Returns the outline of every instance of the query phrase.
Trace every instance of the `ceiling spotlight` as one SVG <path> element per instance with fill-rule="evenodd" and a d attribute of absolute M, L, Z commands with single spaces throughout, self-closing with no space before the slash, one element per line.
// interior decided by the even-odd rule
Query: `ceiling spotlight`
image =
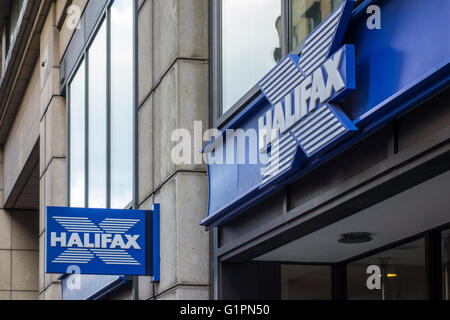
<path fill-rule="evenodd" d="M 369 242 L 373 239 L 371 233 L 365 232 L 354 232 L 350 233 L 346 233 L 341 235 L 339 240 L 337 240 L 341 243 L 348 244 L 355 244 Z"/>

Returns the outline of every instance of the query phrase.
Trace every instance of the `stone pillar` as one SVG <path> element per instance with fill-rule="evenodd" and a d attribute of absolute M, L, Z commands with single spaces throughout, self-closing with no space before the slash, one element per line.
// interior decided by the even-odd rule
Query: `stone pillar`
<path fill-rule="evenodd" d="M 60 52 L 59 47 L 59 33 L 56 20 L 56 6 L 54 1 L 50 10 L 41 33 L 40 46 L 41 80 L 40 107 L 40 210 L 39 242 L 40 250 L 40 259 L 39 270 L 40 278 L 39 285 L 40 299 L 51 300 L 61 300 L 61 289 L 58 275 L 45 275 L 45 246 L 46 224 L 45 210 L 46 206 L 67 206 L 66 147 L 66 109 L 65 98 L 60 96 L 59 71 Z"/>
<path fill-rule="evenodd" d="M 11 300 L 11 272 L 12 274 L 11 265 L 11 219 L 10 215 L 4 210 L 0 208 L 0 300 Z M 3 192 L 4 188 L 3 181 L 3 148 L 1 148 L 0 153 L 0 173 L 1 177 L 0 182 L 0 207 L 3 207 Z"/>
<path fill-rule="evenodd" d="M 38 259 L 39 251 L 37 228 L 38 230 L 38 221 L 36 212 L 20 211 L 0 209 L 0 300 L 34 300 L 38 298 Z M 0 207 L 3 207 L 3 150 L 0 150 Z"/>
<path fill-rule="evenodd" d="M 139 201 L 141 209 L 148 209 L 153 202 L 161 204 L 161 283 L 152 285 L 149 278 L 139 278 L 139 299 L 210 299 L 210 288 L 209 235 L 199 224 L 206 214 L 208 194 L 206 168 L 204 164 L 191 164 L 175 165 L 171 159 L 172 148 L 177 144 L 170 139 L 174 130 L 182 128 L 188 130 L 192 137 L 191 149 L 193 163 L 195 154 L 200 148 L 194 142 L 194 121 L 201 121 L 204 130 L 209 129 L 209 34 L 208 30 L 209 16 L 209 0 L 140 0 L 139 5 L 138 38 L 139 46 L 138 58 L 139 68 L 139 115 Z"/>

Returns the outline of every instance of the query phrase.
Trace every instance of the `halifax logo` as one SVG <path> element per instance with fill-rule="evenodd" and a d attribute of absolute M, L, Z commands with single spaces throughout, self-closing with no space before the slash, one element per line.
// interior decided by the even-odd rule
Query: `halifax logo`
<path fill-rule="evenodd" d="M 91 220 L 86 217 L 52 217 L 68 231 L 59 233 L 55 232 L 51 232 L 50 239 L 50 246 L 53 247 L 69 248 L 52 261 L 55 263 L 61 263 L 84 264 L 88 263 L 96 256 L 106 264 L 113 265 L 141 265 L 125 251 L 131 248 L 142 250 L 137 241 L 140 235 L 130 235 L 125 233 L 141 220 L 135 219 L 122 219 L 106 218 L 97 227 Z"/>
<path fill-rule="evenodd" d="M 353 45 L 346 45 L 340 47 L 355 4 L 354 0 L 347 0 L 313 31 L 305 40 L 300 55 L 290 55 L 283 60 L 260 81 L 258 85 L 272 107 L 258 120 L 259 144 L 259 153 L 267 155 L 268 161 L 263 170 L 263 174 L 260 189 L 298 169 L 307 159 L 344 139 L 358 130 L 352 122 L 335 104 L 355 88 L 355 49 Z"/>
<path fill-rule="evenodd" d="M 135 210 L 124 210 L 79 208 L 47 207 L 47 224 L 46 267 L 47 273 L 65 273 L 70 266 L 79 266 L 82 274 L 135 275 L 148 275 L 152 264 L 149 260 L 153 249 L 152 234 L 153 224 L 151 211 Z"/>

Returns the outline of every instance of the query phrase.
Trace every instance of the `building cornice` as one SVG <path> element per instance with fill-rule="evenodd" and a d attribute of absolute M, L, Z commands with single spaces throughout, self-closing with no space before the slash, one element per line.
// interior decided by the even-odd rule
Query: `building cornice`
<path fill-rule="evenodd" d="M 5 68 L 1 76 L 0 83 L 0 145 L 4 145 L 18 110 L 27 87 L 28 81 L 31 76 L 40 53 L 40 34 L 52 3 L 52 0 L 25 0 L 18 20 L 18 24 L 6 59 Z"/>

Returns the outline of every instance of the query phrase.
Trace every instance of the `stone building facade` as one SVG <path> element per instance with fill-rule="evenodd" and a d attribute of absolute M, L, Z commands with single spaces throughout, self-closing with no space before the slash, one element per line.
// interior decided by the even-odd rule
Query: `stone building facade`
<path fill-rule="evenodd" d="M 2 43 L 0 89 L 0 186 L 2 198 L 0 216 L 0 299 L 62 299 L 61 275 L 45 274 L 45 239 L 46 235 L 45 206 L 68 206 L 69 185 L 68 104 L 66 76 L 74 70 L 69 70 L 70 62 L 78 59 L 81 51 L 76 48 L 87 44 L 79 38 L 88 39 L 96 30 L 94 26 L 114 1 L 60 0 L 1 1 L 0 2 L 0 25 Z M 133 85 L 136 104 L 128 106 L 135 112 L 133 200 L 131 207 L 139 209 L 149 209 L 153 203 L 161 203 L 161 281 L 155 284 L 147 277 L 129 278 L 121 286 L 103 297 L 113 299 L 210 299 L 210 236 L 199 224 L 207 209 L 207 178 L 205 165 L 174 165 L 171 160 L 171 151 L 176 142 L 171 142 L 171 134 L 177 127 L 193 130 L 194 120 L 209 124 L 209 5 L 207 0 L 129 0 L 135 20 L 133 36 L 135 69 Z"/>

